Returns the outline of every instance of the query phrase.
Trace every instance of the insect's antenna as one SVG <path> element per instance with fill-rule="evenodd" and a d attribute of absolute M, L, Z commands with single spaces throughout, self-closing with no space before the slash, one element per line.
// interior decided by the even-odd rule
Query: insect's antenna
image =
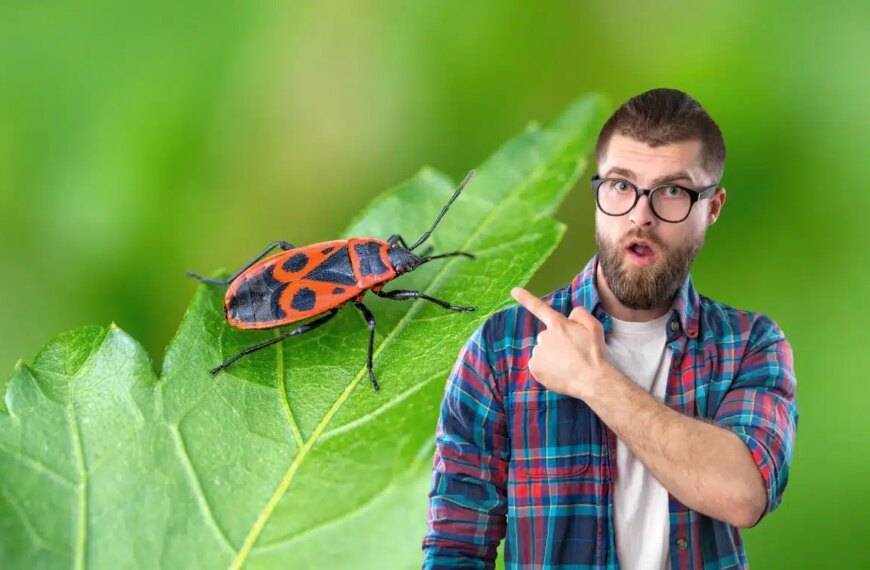
<path fill-rule="evenodd" d="M 426 240 L 435 228 L 449 207 L 456 198 L 467 183 L 474 175 L 475 171 L 471 170 L 467 175 L 448 202 L 443 208 L 430 229 L 419 238 L 416 243 L 407 250 L 412 251 Z"/>

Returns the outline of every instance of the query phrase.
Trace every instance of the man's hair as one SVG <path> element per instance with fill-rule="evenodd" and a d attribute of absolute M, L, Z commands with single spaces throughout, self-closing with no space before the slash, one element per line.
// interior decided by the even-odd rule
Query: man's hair
<path fill-rule="evenodd" d="M 612 135 L 616 133 L 633 138 L 652 147 L 690 140 L 701 140 L 700 154 L 701 166 L 711 178 L 712 183 L 719 183 L 724 169 L 725 147 L 720 129 L 703 107 L 694 99 L 682 91 L 668 88 L 658 88 L 641 93 L 622 104 L 604 124 L 599 134 L 596 146 L 596 157 L 600 165 L 606 152 Z"/>

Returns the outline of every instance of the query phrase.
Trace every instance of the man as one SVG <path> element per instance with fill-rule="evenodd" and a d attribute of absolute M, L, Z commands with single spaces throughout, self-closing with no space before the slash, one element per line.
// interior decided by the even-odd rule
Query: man
<path fill-rule="evenodd" d="M 735 308 L 696 293 L 689 271 L 726 199 L 720 183 L 726 153 L 719 128 L 694 98 L 674 89 L 654 89 L 626 101 L 601 128 L 596 149 L 598 174 L 591 180 L 596 199 L 596 253 L 569 285 L 540 298 L 518 287 L 511 294 L 520 303 L 494 314 L 468 339 L 447 381 L 438 426 L 423 568 L 492 568 L 500 539 L 504 539 L 506 568 L 746 568 L 747 562 L 739 529 L 753 527 L 780 503 L 787 481 L 798 421 L 792 349 L 776 322 L 762 314 Z"/>

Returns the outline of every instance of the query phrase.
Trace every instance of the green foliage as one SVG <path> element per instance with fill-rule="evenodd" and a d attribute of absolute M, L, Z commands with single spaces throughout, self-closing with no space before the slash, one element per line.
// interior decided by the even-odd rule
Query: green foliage
<path fill-rule="evenodd" d="M 280 331 L 239 331 L 226 326 L 222 306 L 224 288 L 200 285 L 166 354 L 159 376 L 141 345 L 116 326 L 83 328 L 57 337 L 42 349 L 31 366 L 19 361 L 8 383 L 0 416 L 0 555 L 6 568 L 205 568 L 250 566 L 308 568 L 409 568 L 420 563 L 435 426 L 444 381 L 463 342 L 489 315 L 511 304 L 509 288 L 525 284 L 558 243 L 566 227 L 551 217 L 582 171 L 605 107 L 598 95 L 577 100 L 545 130 L 533 125 L 484 162 L 430 239 L 436 253 L 459 249 L 476 253 L 477 261 L 459 257 L 436 261 L 400 278 L 392 288 L 415 288 L 456 304 L 475 305 L 476 313 L 453 313 L 425 301 L 390 301 L 369 296 L 366 301 L 377 317 L 375 373 L 383 389 L 376 394 L 368 382 L 365 365 L 368 331 L 358 310 L 345 308 L 327 325 L 248 356 L 213 378 L 207 370 L 246 347 L 276 335 Z M 427 229 L 455 188 L 454 181 L 426 167 L 409 181 L 384 193 L 352 223 L 342 237 L 403 235 L 409 243 Z"/>

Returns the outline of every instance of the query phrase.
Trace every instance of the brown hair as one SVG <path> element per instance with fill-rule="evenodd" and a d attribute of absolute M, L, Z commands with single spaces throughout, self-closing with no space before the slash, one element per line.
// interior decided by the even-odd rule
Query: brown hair
<path fill-rule="evenodd" d="M 652 147 L 672 143 L 693 140 L 701 140 L 701 166 L 712 178 L 711 183 L 719 183 L 724 169 L 725 147 L 720 129 L 703 107 L 694 99 L 682 91 L 668 88 L 658 88 L 641 93 L 622 104 L 604 124 L 599 134 L 596 146 L 597 161 L 601 163 L 613 133 L 631 137 Z"/>

